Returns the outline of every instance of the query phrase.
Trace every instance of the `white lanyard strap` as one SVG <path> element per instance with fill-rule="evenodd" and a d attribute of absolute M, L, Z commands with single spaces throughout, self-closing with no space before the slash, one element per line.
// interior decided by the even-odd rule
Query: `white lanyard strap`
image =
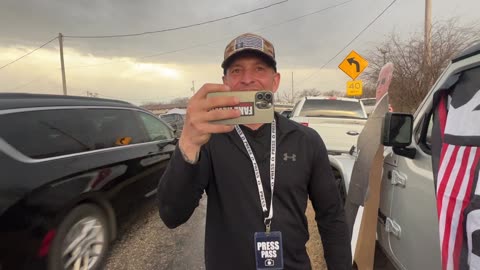
<path fill-rule="evenodd" d="M 264 215 L 268 212 L 268 216 L 264 218 L 264 222 L 266 227 L 266 231 L 270 233 L 270 227 L 271 221 L 273 217 L 273 197 L 274 191 L 275 173 L 276 151 L 276 123 L 274 119 L 271 125 L 271 141 L 270 164 L 270 175 L 271 195 L 270 210 L 268 211 L 264 192 L 260 173 L 255 157 L 246 137 L 240 127 L 236 124 L 235 128 L 242 141 L 244 144 L 252 163 L 254 171 L 258 189 L 261 205 Z"/>

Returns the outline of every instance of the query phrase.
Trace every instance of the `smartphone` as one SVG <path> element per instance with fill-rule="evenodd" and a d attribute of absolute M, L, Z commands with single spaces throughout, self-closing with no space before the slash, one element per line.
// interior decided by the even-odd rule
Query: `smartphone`
<path fill-rule="evenodd" d="M 241 124 L 269 123 L 273 122 L 274 116 L 273 92 L 265 90 L 261 90 L 259 91 L 229 91 L 215 92 L 207 94 L 207 98 L 211 97 L 226 96 L 234 96 L 239 98 L 240 103 L 233 107 L 226 107 L 214 108 L 217 109 L 237 109 L 241 111 L 241 116 L 237 118 L 212 121 L 212 123 L 219 124 L 228 124 L 232 125 Z"/>

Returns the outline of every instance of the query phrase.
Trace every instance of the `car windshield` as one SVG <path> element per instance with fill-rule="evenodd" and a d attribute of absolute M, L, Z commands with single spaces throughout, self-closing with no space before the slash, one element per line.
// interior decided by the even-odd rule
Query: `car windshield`
<path fill-rule="evenodd" d="M 346 118 L 363 119 L 367 118 L 362 108 L 361 104 L 357 101 L 353 101 L 333 99 L 307 99 L 304 104 L 300 113 L 300 116 L 311 117 L 319 117 Z"/>
<path fill-rule="evenodd" d="M 167 114 L 165 115 L 161 115 L 160 118 L 168 123 L 176 122 L 175 121 L 176 119 L 175 114 Z"/>

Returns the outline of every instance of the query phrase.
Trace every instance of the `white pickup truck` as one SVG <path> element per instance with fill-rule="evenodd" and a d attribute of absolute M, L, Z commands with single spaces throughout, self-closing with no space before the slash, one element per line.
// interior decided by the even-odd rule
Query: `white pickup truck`
<path fill-rule="evenodd" d="M 350 152 L 357 143 L 358 136 L 361 132 L 367 120 L 367 114 L 363 105 L 358 99 L 350 98 L 317 96 L 315 97 L 305 97 L 298 102 L 293 109 L 289 119 L 298 122 L 315 130 L 320 134 L 326 146 L 329 155 L 330 163 L 333 169 L 341 195 L 345 199 L 349 184 L 351 173 L 355 159 Z"/>

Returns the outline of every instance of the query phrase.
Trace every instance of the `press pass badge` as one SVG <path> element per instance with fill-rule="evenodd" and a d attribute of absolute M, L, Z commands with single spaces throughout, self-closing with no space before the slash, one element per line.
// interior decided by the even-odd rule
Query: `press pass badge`
<path fill-rule="evenodd" d="M 282 239 L 282 235 L 280 231 L 274 231 L 269 233 L 263 232 L 256 232 L 254 236 L 255 249 L 256 259 L 256 269 L 259 270 L 267 269 L 270 270 L 280 270 L 284 268 L 283 254 Z"/>

